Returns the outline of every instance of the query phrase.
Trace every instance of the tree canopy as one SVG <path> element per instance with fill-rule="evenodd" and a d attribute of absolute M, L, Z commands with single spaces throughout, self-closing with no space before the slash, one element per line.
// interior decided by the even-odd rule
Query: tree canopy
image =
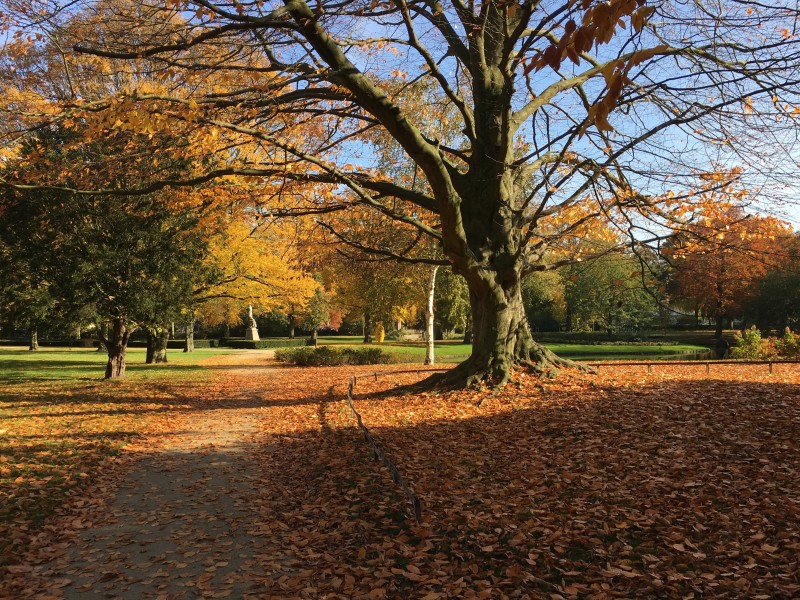
<path fill-rule="evenodd" d="M 753 190 L 769 182 L 775 195 L 797 172 L 797 119 L 800 112 L 800 10 L 794 0 L 763 3 L 752 0 L 646 2 L 642 0 L 539 0 L 475 2 L 427 0 L 237 2 L 196 0 L 134 3 L 84 0 L 43 5 L 4 1 L 11 40 L 4 55 L 4 109 L 11 115 L 3 154 L 13 161 L 15 140 L 54 121 L 89 124 L 85 130 L 99 137 L 138 132 L 152 137 L 153 149 L 142 163 L 148 183 L 138 192 L 240 174 L 261 181 L 258 203 L 271 215 L 315 214 L 321 219 L 357 205 L 441 245 L 445 259 L 469 287 L 475 337 L 471 358 L 447 376 L 453 382 L 505 381 L 515 363 L 543 368 L 564 363 L 534 342 L 522 307 L 521 280 L 527 274 L 584 258 L 570 253 L 574 241 L 601 222 L 611 224 L 635 247 L 657 242 L 673 230 L 725 207 L 712 191 L 746 175 Z M 30 67 L 29 55 L 45 47 L 47 70 L 59 70 L 65 83 L 56 90 L 39 85 L 41 67 Z M 78 94 L 69 85 L 75 64 L 88 64 L 100 83 L 89 94 Z M 406 177 L 386 176 L 380 165 L 388 141 Z M 374 248 L 388 255 L 413 254 L 414 247 Z M 27 185 L 11 169 L 5 185 Z M 189 172 L 173 167 L 199 155 Z M 163 144 L 162 132 L 181 143 Z"/>

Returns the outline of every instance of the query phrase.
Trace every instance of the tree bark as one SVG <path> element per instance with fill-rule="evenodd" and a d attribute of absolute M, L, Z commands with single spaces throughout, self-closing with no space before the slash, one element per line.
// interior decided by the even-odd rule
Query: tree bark
<path fill-rule="evenodd" d="M 187 353 L 194 352 L 195 348 L 194 341 L 194 335 L 195 319 L 192 317 L 185 327 L 185 342 L 183 351 Z"/>
<path fill-rule="evenodd" d="M 464 334 L 463 343 L 466 344 L 472 344 L 473 342 L 473 331 L 471 326 L 468 326 L 465 330 Z"/>
<path fill-rule="evenodd" d="M 156 329 L 153 336 L 154 340 L 153 349 L 153 363 L 158 364 L 167 363 L 167 347 L 170 336 L 170 328 L 165 326 Z"/>
<path fill-rule="evenodd" d="M 104 321 L 97 325 L 98 336 L 98 340 L 97 351 L 102 352 L 106 351 L 105 341 L 108 335 L 108 324 Z"/>
<path fill-rule="evenodd" d="M 146 348 L 146 355 L 145 364 L 154 364 L 155 344 L 155 337 L 151 331 L 147 329 Z"/>
<path fill-rule="evenodd" d="M 125 377 L 126 363 L 126 353 L 130 332 L 126 320 L 123 318 L 120 317 L 112 319 L 107 338 L 102 340 L 106 347 L 108 358 L 105 375 L 105 379 L 117 379 Z"/>
<path fill-rule="evenodd" d="M 371 316 L 370 312 L 367 308 L 364 313 L 364 335 L 363 344 L 372 343 L 372 327 Z"/>
<path fill-rule="evenodd" d="M 167 325 L 147 330 L 147 339 L 146 364 L 158 364 L 167 363 L 167 347 L 170 336 L 170 329 Z"/>
<path fill-rule="evenodd" d="M 520 279 L 507 276 L 505 285 L 493 280 L 492 276 L 474 274 L 467 277 L 472 302 L 473 322 L 473 349 L 469 358 L 452 370 L 441 376 L 434 376 L 431 381 L 445 385 L 466 386 L 487 384 L 497 388 L 507 382 L 515 366 L 523 366 L 542 374 L 554 376 L 561 367 L 574 367 L 583 370 L 592 371 L 588 367 L 559 357 L 533 339 L 527 320 L 522 299 Z"/>
<path fill-rule="evenodd" d="M 39 350 L 38 335 L 38 331 L 36 327 L 32 327 L 30 330 L 30 336 L 29 351 L 35 351 Z"/>
<path fill-rule="evenodd" d="M 290 340 L 295 338 L 295 319 L 294 315 L 289 315 L 289 336 Z"/>
<path fill-rule="evenodd" d="M 436 276 L 439 267 L 434 265 L 429 277 L 427 295 L 427 301 L 425 313 L 426 325 L 426 349 L 424 365 L 433 365 L 435 360 L 434 353 L 434 299 Z"/>

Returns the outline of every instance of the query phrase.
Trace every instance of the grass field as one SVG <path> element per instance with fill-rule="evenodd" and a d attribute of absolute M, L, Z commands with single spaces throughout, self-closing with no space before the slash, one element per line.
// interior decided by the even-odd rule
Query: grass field
<path fill-rule="evenodd" d="M 560 356 L 574 360 L 589 361 L 631 359 L 663 359 L 685 357 L 690 358 L 697 354 L 707 352 L 707 347 L 684 344 L 647 345 L 625 344 L 604 345 L 600 344 L 544 344 L 551 350 Z M 436 341 L 435 346 L 436 361 L 448 363 L 462 361 L 471 353 L 471 345 L 455 341 Z M 398 342 L 388 341 L 381 344 L 374 344 L 383 348 L 388 352 L 405 357 L 412 361 L 421 361 L 425 353 L 425 348 L 423 342 Z M 320 344 L 361 346 L 361 336 L 331 336 L 320 338 Z"/>
<path fill-rule="evenodd" d="M 48 348 L 33 352 L 18 348 L 0 348 L 0 385 L 49 381 L 68 381 L 94 379 L 103 378 L 107 357 L 106 353 L 88 349 Z M 145 365 L 145 349 L 128 349 L 126 357 L 126 376 L 133 381 L 162 377 L 161 369 L 166 366 L 173 377 L 182 373 L 188 374 L 202 370 L 198 362 L 204 358 L 215 354 L 237 352 L 230 349 L 198 349 L 191 353 L 184 353 L 178 350 L 168 351 L 168 365 Z"/>
<path fill-rule="evenodd" d="M 87 349 L 49 349 L 32 352 L 22 348 L 1 348 L 0 353 L 0 497 L 5 498 L 0 508 L 0 539 L 5 528 L 20 518 L 32 524 L 39 523 L 55 507 L 59 497 L 92 474 L 99 464 L 117 455 L 130 440 L 151 428 L 157 417 L 186 410 L 197 389 L 211 374 L 198 363 L 206 357 L 238 351 L 222 349 L 199 349 L 192 353 L 170 351 L 167 365 L 144 365 L 144 349 L 129 349 L 127 359 L 127 378 L 121 381 L 102 382 L 106 360 L 105 353 Z M 669 353 L 695 350 L 692 346 L 608 346 L 571 344 L 551 346 L 559 355 L 586 360 L 641 357 L 660 358 Z M 450 363 L 462 361 L 470 353 L 470 346 L 456 341 L 437 342 L 437 363 Z M 422 344 L 389 342 L 380 346 L 415 363 L 421 363 L 425 352 Z M 359 346 L 360 337 L 323 338 L 322 342 Z"/>

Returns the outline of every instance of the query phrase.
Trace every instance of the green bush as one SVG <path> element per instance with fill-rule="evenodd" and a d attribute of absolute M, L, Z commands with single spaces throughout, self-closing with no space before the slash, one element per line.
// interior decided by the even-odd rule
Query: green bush
<path fill-rule="evenodd" d="M 783 358 L 800 358 L 800 335 L 794 333 L 787 327 L 785 330 L 783 337 L 776 340 L 775 344 L 778 355 Z"/>
<path fill-rule="evenodd" d="M 296 338 L 292 339 L 286 338 L 277 338 L 257 340 L 229 339 L 219 341 L 221 346 L 237 349 L 263 349 L 297 347 L 302 346 L 307 346 L 313 342 L 305 338 Z"/>
<path fill-rule="evenodd" d="M 330 346 L 319 346 L 321 347 L 287 348 L 276 350 L 275 356 L 276 360 L 302 366 L 328 366 L 386 364 L 396 362 L 396 358 L 380 348 L 373 347 L 363 348 L 337 348 Z"/>
<path fill-rule="evenodd" d="M 733 348 L 731 350 L 731 358 L 738 359 L 748 359 L 755 360 L 764 358 L 764 352 L 761 332 L 754 326 L 747 330 L 736 334 Z"/>
<path fill-rule="evenodd" d="M 793 333 L 787 328 L 782 337 L 769 337 L 763 338 L 761 332 L 755 326 L 737 335 L 731 353 L 731 358 L 736 358 L 756 360 L 769 360 L 778 358 L 787 359 L 795 359 L 800 358 L 800 335 Z"/>

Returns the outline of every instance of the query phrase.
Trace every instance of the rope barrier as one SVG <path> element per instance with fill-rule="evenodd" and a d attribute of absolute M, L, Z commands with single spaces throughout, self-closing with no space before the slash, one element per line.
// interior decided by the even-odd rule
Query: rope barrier
<path fill-rule="evenodd" d="M 422 519 L 421 501 L 413 492 L 405 481 L 394 463 L 378 446 L 368 428 L 364 424 L 361 416 L 355 408 L 353 401 L 353 394 L 358 378 L 373 377 L 377 382 L 378 376 L 401 374 L 426 373 L 447 370 L 445 369 L 416 369 L 418 370 L 387 371 L 351 377 L 347 390 L 346 402 L 357 422 L 358 426 L 362 431 L 365 441 L 372 447 L 374 460 L 380 460 L 390 471 L 393 482 L 401 488 L 409 500 L 411 504 L 415 519 L 419 523 Z"/>
<path fill-rule="evenodd" d="M 647 366 L 648 373 L 652 373 L 653 366 L 662 365 L 668 366 L 683 365 L 695 366 L 704 365 L 706 368 L 706 373 L 709 373 L 711 365 L 768 365 L 769 373 L 773 374 L 773 364 L 799 364 L 800 360 L 792 359 L 758 360 L 726 359 L 719 360 L 695 360 L 681 361 L 675 360 L 653 361 L 620 361 L 588 362 L 584 364 L 594 367 L 639 366 Z"/>

